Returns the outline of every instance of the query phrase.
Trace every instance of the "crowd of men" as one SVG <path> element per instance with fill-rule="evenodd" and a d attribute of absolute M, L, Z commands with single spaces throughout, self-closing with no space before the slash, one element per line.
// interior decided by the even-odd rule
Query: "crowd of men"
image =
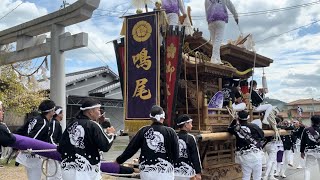
<path fill-rule="evenodd" d="M 63 109 L 50 100 L 44 100 L 39 106 L 40 115 L 30 119 L 14 133 L 57 145 L 57 151 L 61 154 L 62 162 L 51 160 L 48 166 L 48 173 L 55 172 L 52 176 L 46 178 L 51 179 L 78 180 L 91 179 L 96 180 L 101 179 L 100 165 L 101 151 L 106 152 L 110 149 L 115 138 L 115 129 L 108 123 L 100 118 L 105 114 L 101 114 L 101 105 L 98 100 L 90 99 L 85 99 L 79 112 L 72 121 L 68 123 L 66 129 L 62 134 L 62 129 L 59 122 L 63 119 Z M 172 128 L 164 126 L 165 114 L 163 110 L 160 106 L 155 105 L 151 109 L 150 113 L 151 125 L 141 128 L 132 139 L 126 149 L 120 156 L 116 158 L 115 162 L 121 164 L 130 158 L 140 149 L 139 165 L 140 175 L 141 179 L 186 179 L 195 178 L 196 180 L 201 179 L 201 164 L 196 140 L 194 136 L 188 133 L 192 128 L 192 119 L 187 115 L 182 115 L 176 120 L 179 131 L 177 134 Z M 42 175 L 42 157 L 33 153 L 22 151 L 17 156 L 16 161 L 24 166 L 29 180 L 40 180 Z M 9 146 L 15 142 L 15 137 L 5 125 L 4 123 L 0 123 L 0 146 Z M 3 107 L 1 102 L 0 107 L 0 119 L 3 120 Z"/>

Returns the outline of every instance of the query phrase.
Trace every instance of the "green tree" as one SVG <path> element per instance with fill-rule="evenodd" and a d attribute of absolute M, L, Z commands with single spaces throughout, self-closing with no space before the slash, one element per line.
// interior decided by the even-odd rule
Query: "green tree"
<path fill-rule="evenodd" d="M 23 115 L 29 113 L 37 108 L 41 101 L 47 97 L 47 93 L 43 91 L 39 91 L 36 83 L 27 80 L 23 81 L 23 80 L 15 70 L 17 68 L 30 72 L 31 66 L 31 61 L 27 62 L 17 63 L 14 66 L 10 65 L 0 66 L 0 101 L 4 102 L 4 106 L 12 112 L 17 113 L 17 115 Z M 4 54 L 3 49 L 1 54 Z M 28 77 L 25 78 L 28 79 Z"/>

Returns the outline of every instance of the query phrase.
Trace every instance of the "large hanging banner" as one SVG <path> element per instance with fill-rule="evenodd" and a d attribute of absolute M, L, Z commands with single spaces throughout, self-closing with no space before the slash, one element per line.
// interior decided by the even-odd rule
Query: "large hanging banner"
<path fill-rule="evenodd" d="M 150 120 L 149 114 L 152 106 L 160 103 L 160 54 L 158 39 L 159 30 L 158 25 L 158 17 L 156 12 L 150 12 L 126 17 L 126 36 L 125 47 L 126 53 L 125 64 L 125 120 L 127 120 L 126 125 L 133 126 L 135 123 L 127 123 L 133 120 Z M 131 127 L 128 131 L 133 130 Z M 136 122 L 136 126 L 138 126 Z M 133 129 L 139 128 L 137 127 Z"/>
<path fill-rule="evenodd" d="M 169 126 L 173 126 L 174 122 L 173 119 L 175 114 L 175 110 L 176 106 L 175 107 L 178 88 L 177 87 L 180 74 L 182 47 L 181 49 L 181 44 L 183 44 L 184 30 L 184 28 L 180 31 L 178 26 L 170 26 L 170 28 L 167 34 L 165 42 L 166 46 L 165 60 L 166 64 L 166 108 L 167 114 L 166 121 Z"/>

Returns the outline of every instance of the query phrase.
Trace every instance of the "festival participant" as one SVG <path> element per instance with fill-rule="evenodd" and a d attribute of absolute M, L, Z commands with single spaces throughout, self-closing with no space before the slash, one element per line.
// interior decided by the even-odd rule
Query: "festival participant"
<path fill-rule="evenodd" d="M 300 151 L 302 159 L 306 159 L 305 172 L 304 176 L 304 180 L 310 180 L 310 168 L 318 164 L 319 171 L 320 169 L 320 141 L 319 137 L 320 131 L 320 116 L 318 115 L 313 115 L 311 118 L 311 127 L 305 128 L 302 134 Z"/>
<path fill-rule="evenodd" d="M 207 19 L 208 24 L 208 28 L 210 32 L 210 36 L 213 48 L 212 49 L 211 63 L 218 64 L 222 64 L 220 56 L 220 46 L 223 39 L 225 24 L 228 23 L 228 14 L 227 7 L 233 15 L 236 22 L 238 25 L 238 15 L 234 6 L 230 0 L 205 0 L 206 19 Z"/>
<path fill-rule="evenodd" d="M 244 111 L 240 111 L 238 114 L 238 119 L 234 119 L 227 129 L 232 134 L 236 136 L 236 158 L 238 162 L 241 166 L 243 174 L 242 179 L 245 180 L 250 180 L 252 175 L 254 180 L 261 180 L 262 172 L 262 161 L 263 155 L 261 149 L 261 141 L 264 137 L 264 132 L 255 124 L 246 122 L 249 118 L 248 112 Z"/>
<path fill-rule="evenodd" d="M 100 116 L 100 110 L 101 104 L 96 100 L 88 98 L 84 100 L 80 108 L 80 111 L 75 118 L 75 119 L 70 122 L 63 134 L 58 147 L 58 152 L 61 154 L 62 158 L 61 166 L 62 170 L 62 178 L 65 180 L 88 180 L 86 179 L 95 180 L 101 180 L 100 165 L 100 159 L 99 150 L 106 152 L 110 149 L 113 142 L 114 138 L 115 129 L 113 127 L 102 129 L 100 125 L 96 121 Z"/>
<path fill-rule="evenodd" d="M 265 111 L 264 116 L 262 122 L 264 124 L 269 124 L 268 120 L 267 119 L 269 115 L 272 111 L 273 108 L 271 104 L 265 104 L 261 105 L 264 99 L 264 94 L 265 94 L 264 90 L 257 90 L 257 82 L 254 80 L 253 79 L 250 83 L 251 89 L 252 87 L 251 98 L 251 102 L 254 107 L 254 111 L 257 112 L 261 112 Z"/>
<path fill-rule="evenodd" d="M 49 122 L 52 118 L 54 114 L 55 104 L 52 100 L 45 100 L 43 101 L 42 101 L 38 108 L 41 113 L 41 114 L 35 117 L 30 119 L 21 127 L 17 130 L 16 134 L 22 135 L 25 136 L 46 142 L 48 142 Z M 41 157 L 37 155 L 24 152 L 20 152 L 15 160 L 19 163 L 25 166 L 29 180 L 39 180 L 41 179 L 42 169 L 42 161 Z"/>
<path fill-rule="evenodd" d="M 274 177 L 274 173 L 276 169 L 277 165 L 277 158 L 278 146 L 277 148 L 278 143 L 279 142 L 275 141 L 274 137 L 270 136 L 271 137 L 266 137 L 266 142 L 267 140 L 265 147 L 264 147 L 266 152 L 268 155 L 267 161 L 265 174 L 263 178 L 263 180 L 276 180 L 278 179 Z"/>
<path fill-rule="evenodd" d="M 235 89 L 231 84 L 231 80 L 227 79 L 224 79 L 223 82 L 224 82 L 221 92 L 222 90 L 223 96 L 224 94 L 223 106 L 229 106 L 231 100 L 231 103 L 233 103 L 235 99 Z"/>
<path fill-rule="evenodd" d="M 243 101 L 243 98 L 240 86 L 240 81 L 237 85 L 233 85 L 235 86 L 234 89 L 235 99 L 232 105 L 233 110 L 238 112 L 239 111 L 245 110 L 246 109 L 246 105 Z"/>
<path fill-rule="evenodd" d="M 296 140 L 295 146 L 295 150 L 297 150 L 294 152 L 299 152 L 300 150 L 301 139 L 302 133 L 305 128 L 305 127 L 300 121 L 296 120 L 293 123 L 293 124 L 295 127 L 295 128 L 292 132 L 292 136 L 294 136 Z M 297 164 L 298 164 L 296 168 L 299 169 L 303 168 L 304 164 L 304 161 L 299 155 L 298 160 Z"/>
<path fill-rule="evenodd" d="M 163 123 L 165 119 L 165 113 L 161 107 L 157 105 L 155 105 L 151 108 L 150 117 L 153 123 L 151 125 L 147 126 L 141 128 L 132 139 L 125 150 L 116 160 L 117 163 L 121 164 L 130 158 L 141 148 L 141 151 L 139 161 L 140 177 L 144 180 L 165 180 L 174 180 L 174 168 L 173 164 L 179 157 L 179 147 L 178 140 L 177 136 L 175 132 L 172 128 L 164 126 Z"/>
<path fill-rule="evenodd" d="M 62 128 L 60 124 L 63 118 L 63 111 L 61 106 L 56 106 L 55 109 L 55 114 L 54 114 L 49 126 L 49 142 L 52 144 L 58 145 L 60 140 L 62 136 Z M 49 180 L 58 180 L 62 179 L 61 168 L 60 163 L 61 162 L 49 159 L 48 160 L 48 174 L 51 176 L 46 178 Z"/>
<path fill-rule="evenodd" d="M 283 164 L 281 168 L 280 175 L 282 178 L 286 178 L 286 177 L 285 173 L 288 167 L 288 165 L 292 167 L 293 162 L 290 162 L 291 157 L 290 159 L 292 152 L 293 154 L 293 140 L 291 135 L 283 135 L 285 136 L 281 136 L 281 140 L 282 140 L 284 152 L 283 153 L 283 158 L 282 160 Z M 293 130 L 294 128 L 292 124 L 288 121 L 284 120 L 280 126 L 277 127 L 280 127 L 282 129 L 289 130 Z"/>
<path fill-rule="evenodd" d="M 15 142 L 15 138 L 11 133 L 7 126 L 3 123 L 4 112 L 3 105 L 2 101 L 0 101 L 0 146 L 7 146 L 14 143 Z"/>
<path fill-rule="evenodd" d="M 182 13 L 184 18 L 188 17 L 187 16 L 184 4 L 182 0 L 162 0 L 162 7 L 166 12 L 169 25 L 179 25 L 179 15 L 180 11 Z"/>
<path fill-rule="evenodd" d="M 62 128 L 60 122 L 62 121 L 63 117 L 63 111 L 61 106 L 56 106 L 55 109 L 55 114 L 53 116 L 52 120 L 50 122 L 49 127 L 50 125 L 49 132 L 49 142 L 52 144 L 58 145 L 62 135 Z"/>
<path fill-rule="evenodd" d="M 202 168 L 198 149 L 197 144 L 195 137 L 191 134 L 187 133 L 192 130 L 192 120 L 189 115 L 184 114 L 179 116 L 176 123 L 178 127 L 181 130 L 178 132 L 179 152 L 179 157 L 178 161 L 175 162 L 175 180 L 190 180 L 190 178 L 195 177 L 196 180 L 200 180 L 201 178 L 201 170 Z"/>

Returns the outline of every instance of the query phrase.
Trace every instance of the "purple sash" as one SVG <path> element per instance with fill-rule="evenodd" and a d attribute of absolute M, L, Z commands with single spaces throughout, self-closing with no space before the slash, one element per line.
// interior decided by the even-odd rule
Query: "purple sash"
<path fill-rule="evenodd" d="M 23 150 L 31 149 L 34 150 L 55 149 L 57 148 L 57 146 L 52 144 L 35 139 L 15 134 L 13 134 L 16 138 L 16 142 L 10 146 L 16 149 Z M 119 173 L 120 171 L 120 165 L 116 163 L 110 162 L 102 162 L 100 168 L 101 172 L 114 173 Z M 49 152 L 40 152 L 34 153 L 41 156 L 56 160 L 61 161 L 61 156 L 59 152 L 57 151 L 51 151 Z"/>

